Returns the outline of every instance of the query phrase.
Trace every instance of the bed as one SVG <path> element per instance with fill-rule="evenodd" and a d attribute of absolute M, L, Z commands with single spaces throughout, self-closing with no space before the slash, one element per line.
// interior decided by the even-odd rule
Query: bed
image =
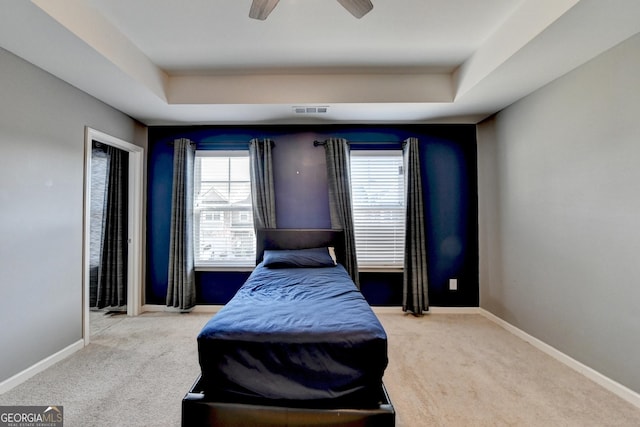
<path fill-rule="evenodd" d="M 183 400 L 183 425 L 268 426 L 336 425 L 345 426 L 394 426 L 395 412 L 381 379 L 387 364 L 387 336 L 381 324 L 340 263 L 343 256 L 342 232 L 334 230 L 259 230 L 257 237 L 257 266 L 246 282 L 223 308 L 207 322 L 198 336 L 198 352 L 201 374 Z"/>

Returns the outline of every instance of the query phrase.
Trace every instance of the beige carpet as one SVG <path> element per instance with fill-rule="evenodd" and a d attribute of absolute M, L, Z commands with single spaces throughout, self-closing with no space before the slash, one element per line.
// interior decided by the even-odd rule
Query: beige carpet
<path fill-rule="evenodd" d="M 400 313 L 378 315 L 389 336 L 389 364 L 384 381 L 396 409 L 398 426 L 640 426 L 640 410 L 542 352 L 480 315 L 433 314 L 419 318 Z"/>
<path fill-rule="evenodd" d="M 418 318 L 403 313 L 378 314 L 389 336 L 389 365 L 385 377 L 385 383 L 397 412 L 396 425 L 400 427 L 427 426 L 640 426 L 640 410 L 553 359 L 479 315 L 434 314 Z M 94 319 L 96 333 L 89 346 L 0 396 L 0 405 L 64 405 L 65 426 L 179 426 L 181 399 L 199 372 L 196 350 L 195 336 L 211 315 L 207 314 L 170 314 L 148 313 L 134 318 L 119 316 Z"/>

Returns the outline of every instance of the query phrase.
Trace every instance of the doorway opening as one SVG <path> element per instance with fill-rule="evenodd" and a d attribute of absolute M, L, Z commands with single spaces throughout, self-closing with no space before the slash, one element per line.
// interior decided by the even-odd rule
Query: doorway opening
<path fill-rule="evenodd" d="M 83 335 L 85 346 L 90 342 L 91 331 L 100 329 L 102 320 L 96 314 L 117 314 L 138 315 L 141 307 L 142 235 L 142 194 L 143 148 L 87 127 L 85 137 L 85 188 L 83 282 Z M 92 327 L 92 322 L 96 323 L 97 329 Z"/>
<path fill-rule="evenodd" d="M 127 312 L 127 268 L 128 234 L 127 222 L 128 212 L 128 153 L 118 148 L 93 140 L 91 149 L 90 204 L 90 235 L 89 240 L 90 252 L 89 267 L 90 271 L 89 294 L 89 306 L 91 311 L 110 312 Z"/>

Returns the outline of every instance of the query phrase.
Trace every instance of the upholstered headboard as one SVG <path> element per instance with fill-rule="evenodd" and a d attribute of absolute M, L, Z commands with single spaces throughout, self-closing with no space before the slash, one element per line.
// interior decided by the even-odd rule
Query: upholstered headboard
<path fill-rule="evenodd" d="M 322 247 L 334 247 L 338 263 L 344 264 L 344 234 L 343 230 L 322 229 L 257 229 L 256 264 L 262 261 L 264 250 L 271 249 L 302 249 Z"/>

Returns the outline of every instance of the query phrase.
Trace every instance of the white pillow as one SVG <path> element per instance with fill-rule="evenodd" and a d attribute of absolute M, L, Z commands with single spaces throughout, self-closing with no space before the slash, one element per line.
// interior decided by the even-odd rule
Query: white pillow
<path fill-rule="evenodd" d="M 337 260 L 335 252 L 335 248 L 333 247 L 328 247 L 329 254 L 332 259 L 335 265 L 336 264 L 337 266 Z"/>

